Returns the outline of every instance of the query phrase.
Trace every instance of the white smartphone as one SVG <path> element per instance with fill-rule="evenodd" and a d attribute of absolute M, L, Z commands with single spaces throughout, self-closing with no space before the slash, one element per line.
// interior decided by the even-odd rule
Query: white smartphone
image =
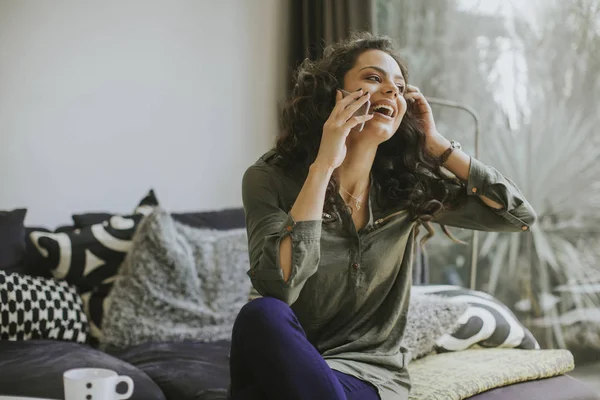
<path fill-rule="evenodd" d="M 355 116 L 362 116 L 368 114 L 370 107 L 370 100 L 368 100 L 352 115 Z M 358 125 L 351 129 L 358 131 L 362 131 L 364 127 L 365 122 L 362 122 L 362 123 Z M 351 93 L 342 89 L 339 90 L 343 93 L 343 97 L 345 97 L 351 94 Z"/>

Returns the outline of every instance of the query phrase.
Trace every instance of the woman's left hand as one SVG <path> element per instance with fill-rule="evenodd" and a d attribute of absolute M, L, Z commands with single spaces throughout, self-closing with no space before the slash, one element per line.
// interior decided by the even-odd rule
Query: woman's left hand
<path fill-rule="evenodd" d="M 438 157 L 449 147 L 450 142 L 437 131 L 431 107 L 424 96 L 417 87 L 408 84 L 404 96 L 407 102 L 407 106 L 420 123 L 426 136 L 426 148 L 432 157 Z"/>

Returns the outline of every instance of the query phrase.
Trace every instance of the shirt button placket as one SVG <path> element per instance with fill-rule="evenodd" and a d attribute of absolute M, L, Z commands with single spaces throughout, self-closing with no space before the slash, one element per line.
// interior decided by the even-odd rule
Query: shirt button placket
<path fill-rule="evenodd" d="M 360 263 L 354 261 L 351 265 L 350 271 L 350 275 L 353 282 L 354 290 L 358 291 L 362 285 L 361 283 L 363 279 L 363 272 L 360 267 Z"/>

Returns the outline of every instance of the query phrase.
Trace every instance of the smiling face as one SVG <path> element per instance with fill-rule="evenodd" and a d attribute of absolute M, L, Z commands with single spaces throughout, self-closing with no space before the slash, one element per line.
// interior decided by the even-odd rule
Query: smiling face
<path fill-rule="evenodd" d="M 379 50 L 368 50 L 358 56 L 354 66 L 344 75 L 344 89 L 350 92 L 360 89 L 371 94 L 371 108 L 368 112 L 374 114 L 373 118 L 365 124 L 364 129 L 359 132 L 352 132 L 350 136 L 370 138 L 376 137 L 380 143 L 392 137 L 397 130 L 406 112 L 407 106 L 404 96 L 406 85 L 405 79 L 399 66 L 395 59 L 386 52 Z"/>

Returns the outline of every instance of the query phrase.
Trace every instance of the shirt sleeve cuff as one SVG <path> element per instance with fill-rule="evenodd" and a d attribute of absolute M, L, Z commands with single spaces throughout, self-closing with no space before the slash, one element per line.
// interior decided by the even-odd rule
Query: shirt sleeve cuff
<path fill-rule="evenodd" d="M 295 238 L 301 240 L 320 240 L 321 236 L 321 232 L 322 220 L 295 221 L 292 216 L 288 213 L 286 220 L 282 223 L 281 232 L 282 234 L 289 233 Z"/>
<path fill-rule="evenodd" d="M 467 184 L 467 195 L 471 195 L 476 196 L 485 193 L 486 181 L 489 181 L 489 172 L 486 165 L 473 157 L 471 158 L 468 181 Z"/>

